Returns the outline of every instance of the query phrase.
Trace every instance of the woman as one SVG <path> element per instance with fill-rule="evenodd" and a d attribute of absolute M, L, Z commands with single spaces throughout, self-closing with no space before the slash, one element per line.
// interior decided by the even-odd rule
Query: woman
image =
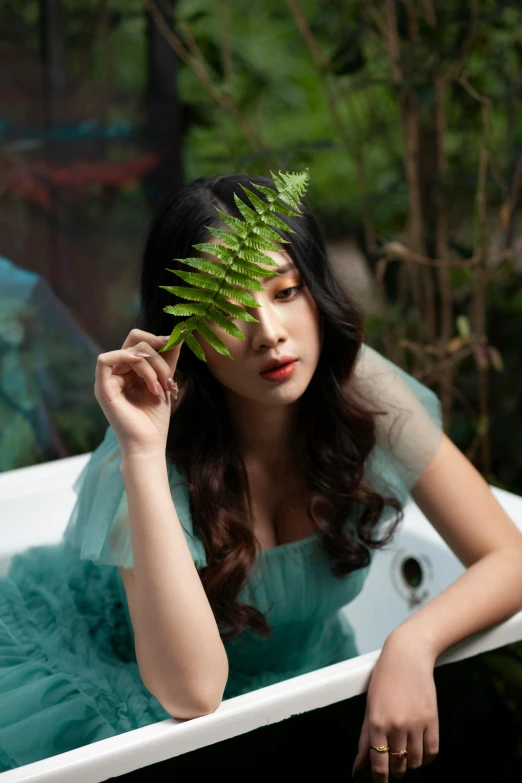
<path fill-rule="evenodd" d="M 387 638 L 371 678 L 354 772 L 370 762 L 374 778 L 383 781 L 430 762 L 438 752 L 437 702 L 432 670 L 438 655 L 456 642 L 510 616 L 522 606 L 522 536 L 492 496 L 487 483 L 443 433 L 437 395 L 364 344 L 362 314 L 333 277 L 317 222 L 305 204 L 299 218 L 285 218 L 290 243 L 269 254 L 281 269 L 257 295 L 256 322 L 242 323 L 243 341 L 214 326 L 235 360 L 220 355 L 196 332 L 206 363 L 181 346 L 159 354 L 174 323 L 162 309 L 175 301 L 163 288 L 166 268 L 182 268 L 177 260 L 195 255 L 192 245 L 210 240 L 206 226 L 221 226 L 215 207 L 240 218 L 233 195 L 243 196 L 240 183 L 274 184 L 263 177 L 235 174 L 191 183 L 167 200 L 151 226 L 142 265 L 140 318 L 120 349 L 99 355 L 94 393 L 111 426 L 75 485 L 79 493 L 61 547 L 36 548 L 15 558 L 0 591 L 5 632 L 0 639 L 0 697 L 5 705 L 0 732 L 0 769 L 7 769 L 172 716 L 185 720 L 215 711 L 222 700 L 358 655 L 353 630 L 340 610 L 362 590 L 373 552 L 390 540 L 402 516 L 402 506 L 410 494 L 469 570 L 450 587 L 411 616 Z M 272 360 L 295 362 L 286 374 L 261 374 Z"/>

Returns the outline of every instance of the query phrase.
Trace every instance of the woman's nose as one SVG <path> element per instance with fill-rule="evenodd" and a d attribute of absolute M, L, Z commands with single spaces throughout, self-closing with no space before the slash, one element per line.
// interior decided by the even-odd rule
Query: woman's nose
<path fill-rule="evenodd" d="M 281 339 L 286 339 L 286 329 L 282 321 L 275 308 L 268 305 L 264 305 L 260 308 L 252 308 L 252 314 L 258 321 L 258 323 L 251 322 L 248 326 L 253 336 L 254 348 L 259 344 L 275 344 Z"/>

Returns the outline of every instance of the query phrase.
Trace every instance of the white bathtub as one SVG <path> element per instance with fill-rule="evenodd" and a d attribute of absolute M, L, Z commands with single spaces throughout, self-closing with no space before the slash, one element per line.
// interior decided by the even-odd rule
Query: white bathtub
<path fill-rule="evenodd" d="M 463 572 L 464 568 L 414 503 L 405 507 L 405 518 L 393 543 L 377 552 L 363 591 L 345 610 L 356 631 L 360 656 L 223 702 L 215 713 L 185 722 L 170 719 L 0 774 L 2 783 L 27 781 L 42 783 L 97 783 L 285 719 L 297 714 L 320 708 L 365 692 L 373 666 L 387 635 L 418 607 L 440 592 Z M 0 576 L 6 573 L 12 555 L 30 546 L 59 543 L 76 498 L 71 486 L 90 456 L 86 454 L 0 474 Z M 437 665 L 451 663 L 522 639 L 522 611 L 508 620 L 453 647 L 438 659 Z M 522 531 L 522 497 L 492 487 L 493 494 Z M 418 578 L 414 588 L 408 584 L 404 574 Z"/>

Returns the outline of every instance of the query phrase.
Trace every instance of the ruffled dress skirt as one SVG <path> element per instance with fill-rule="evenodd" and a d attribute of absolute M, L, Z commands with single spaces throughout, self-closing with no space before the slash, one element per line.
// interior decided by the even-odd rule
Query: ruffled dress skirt
<path fill-rule="evenodd" d="M 66 542 L 53 546 L 32 547 L 12 559 L 7 576 L 0 578 L 0 773 L 171 717 L 143 685 L 136 660 L 133 639 L 121 593 L 121 580 L 116 568 L 78 559 L 78 554 Z"/>

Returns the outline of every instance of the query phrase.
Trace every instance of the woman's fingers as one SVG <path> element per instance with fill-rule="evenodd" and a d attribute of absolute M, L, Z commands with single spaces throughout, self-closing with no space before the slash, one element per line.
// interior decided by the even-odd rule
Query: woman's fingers
<path fill-rule="evenodd" d="M 130 372 L 142 378 L 150 392 L 166 401 L 170 400 L 170 392 L 174 385 L 173 377 L 176 369 L 182 343 L 163 354 L 158 353 L 159 349 L 165 345 L 169 338 L 155 335 L 138 329 L 132 329 L 120 350 L 99 354 L 96 372 L 95 394 L 97 385 L 101 385 L 106 398 L 110 397 L 115 393 L 116 388 L 120 391 L 133 380 L 128 378 Z"/>
<path fill-rule="evenodd" d="M 408 769 L 415 769 L 421 767 L 423 764 L 423 731 L 419 732 L 410 732 L 408 735 L 408 740 L 407 749 L 408 753 L 407 762 Z"/>
<path fill-rule="evenodd" d="M 389 744 L 384 733 L 374 731 L 369 733 L 369 749 L 372 777 L 372 781 L 380 783 L 388 783 L 390 764 L 390 758 L 388 751 L 378 751 L 374 748 L 381 747 L 385 747 Z"/>
<path fill-rule="evenodd" d="M 135 346 L 139 343 L 146 343 L 153 347 L 156 350 L 164 346 L 168 340 L 168 337 L 158 336 L 148 332 L 135 328 L 130 331 L 121 348 L 124 349 Z"/>
<path fill-rule="evenodd" d="M 434 761 L 439 751 L 439 727 L 438 722 L 436 722 L 427 726 L 424 732 L 423 739 L 423 766 L 424 766 Z"/>
<path fill-rule="evenodd" d="M 408 751 L 408 732 L 404 729 L 396 729 L 388 732 L 374 730 L 369 732 L 370 759 L 373 783 L 388 783 L 393 779 L 401 779 L 407 771 L 408 760 L 391 754 L 395 752 Z M 385 748 L 389 747 L 388 751 L 379 751 L 374 748 Z"/>
<path fill-rule="evenodd" d="M 164 354 L 160 354 L 153 346 L 144 341 L 132 346 L 131 351 L 147 355 L 146 360 L 156 373 L 156 379 L 168 395 L 171 388 L 173 380 L 173 376 L 178 362 L 179 353 L 181 349 L 181 344 Z M 165 357 L 168 356 L 168 362 Z"/>
<path fill-rule="evenodd" d="M 403 777 L 407 771 L 408 761 L 408 757 L 403 758 L 391 754 L 406 750 L 409 755 L 408 738 L 408 732 L 405 730 L 399 730 L 392 734 L 388 743 L 390 747 L 389 760 L 389 764 L 390 776 L 394 779 L 399 779 Z"/>
<path fill-rule="evenodd" d="M 122 379 L 118 381 L 120 389 L 124 387 L 126 381 L 120 373 L 113 373 L 114 368 L 125 363 L 132 365 L 132 370 L 145 381 L 149 390 L 156 396 L 161 394 L 156 385 L 158 381 L 157 375 L 149 363 L 148 359 L 139 355 L 135 355 L 132 351 L 124 349 L 103 353 L 99 355 L 96 367 L 96 383 L 106 390 L 110 381 L 114 378 Z"/>

